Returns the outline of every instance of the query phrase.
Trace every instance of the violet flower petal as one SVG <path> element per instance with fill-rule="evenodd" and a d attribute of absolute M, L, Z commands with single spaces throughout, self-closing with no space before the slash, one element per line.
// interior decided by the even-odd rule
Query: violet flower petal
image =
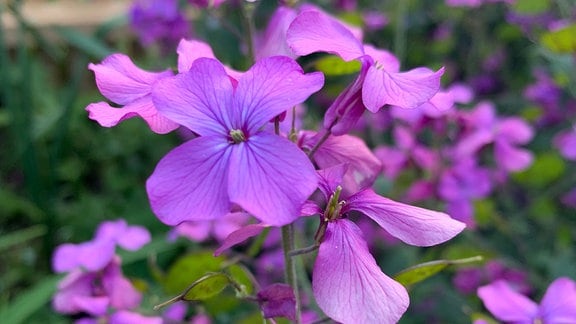
<path fill-rule="evenodd" d="M 191 67 L 194 61 L 200 58 L 211 58 L 216 59 L 211 47 L 207 43 L 195 40 L 182 39 L 179 43 L 177 50 L 178 56 L 178 71 L 181 73 L 187 72 Z M 230 68 L 224 65 L 225 72 L 232 78 L 237 79 L 241 76 L 242 72 L 237 71 Z"/>
<path fill-rule="evenodd" d="M 323 13 L 313 10 L 309 10 L 301 13 L 292 23 L 288 29 L 286 38 L 289 45 L 295 54 L 303 56 L 316 52 L 326 52 L 338 55 L 345 61 L 350 61 L 358 58 L 364 55 L 364 51 L 362 43 L 357 39 L 351 31 L 338 21 Z"/>
<path fill-rule="evenodd" d="M 85 109 L 89 114 L 89 118 L 99 123 L 100 126 L 105 127 L 111 127 L 115 126 L 123 120 L 138 116 L 142 118 L 153 132 L 160 134 L 166 134 L 179 127 L 179 125 L 160 114 L 157 110 L 152 101 L 151 96 L 146 96 L 132 102 L 121 108 L 115 108 L 104 102 L 93 103 L 88 105 Z"/>
<path fill-rule="evenodd" d="M 205 58 L 198 58 L 193 64 L 189 71 L 170 78 L 162 79 L 157 83 L 152 92 L 153 102 L 161 114 L 201 135 L 217 135 L 228 136 L 228 130 L 232 129 L 234 112 L 231 111 L 232 106 L 233 86 L 221 63 L 213 59 Z"/>
<path fill-rule="evenodd" d="M 498 280 L 488 285 L 480 287 L 477 292 L 479 297 L 483 302 L 485 307 L 498 319 L 502 321 L 524 323 L 531 323 L 535 319 L 538 312 L 538 307 L 536 303 L 524 296 L 511 289 L 505 280 Z"/>
<path fill-rule="evenodd" d="M 334 320 L 343 323 L 396 323 L 407 309 L 409 302 L 409 298 L 406 290 L 403 286 L 387 276 L 381 271 L 370 253 L 359 228 L 353 223 L 346 219 L 342 219 L 328 223 L 324 239 L 320 246 L 313 270 L 313 290 L 317 303 L 324 313 Z"/>
<path fill-rule="evenodd" d="M 172 75 L 172 71 L 154 72 L 145 71 L 135 66 L 129 57 L 123 54 L 112 54 L 103 60 L 101 64 L 89 64 L 88 68 L 94 72 L 98 88 L 103 95 L 110 100 L 118 104 L 126 105 L 151 93 L 152 84 L 161 79 Z"/>
<path fill-rule="evenodd" d="M 292 320 L 296 320 L 296 301 L 293 289 L 288 284 L 275 283 L 258 292 L 257 295 L 258 302 L 263 312 L 264 318 L 284 317 Z"/>
<path fill-rule="evenodd" d="M 223 241 L 220 247 L 214 252 L 214 256 L 218 256 L 228 249 L 236 245 L 241 243 L 250 238 L 260 234 L 264 228 L 269 227 L 270 226 L 259 222 L 259 224 L 250 224 L 243 227 L 229 234 Z"/>
<path fill-rule="evenodd" d="M 282 56 L 277 56 L 262 59 L 240 77 L 235 95 L 236 110 L 241 116 L 249 133 L 254 133 L 274 117 L 304 101 L 313 93 L 321 89 L 324 83 L 324 75 L 319 72 L 304 74 L 302 69 L 293 59 Z"/>
<path fill-rule="evenodd" d="M 152 210 L 160 220 L 169 225 L 176 225 L 184 221 L 194 221 L 215 219 L 224 215 L 230 211 L 230 205 L 227 191 L 228 183 L 228 170 L 230 155 L 229 144 L 224 139 L 207 136 L 194 139 L 172 150 L 159 162 L 154 171 L 147 181 L 146 186 Z"/>
<path fill-rule="evenodd" d="M 320 168 L 326 168 L 347 162 L 348 167 L 344 176 L 340 183 L 344 191 L 350 193 L 356 192 L 372 185 L 376 178 L 380 173 L 382 168 L 382 164 L 361 139 L 350 135 L 344 135 L 340 136 L 330 136 L 320 147 L 314 156 L 314 160 Z"/>
<path fill-rule="evenodd" d="M 363 85 L 362 92 L 363 101 L 367 109 L 374 113 L 378 111 L 385 105 L 392 105 L 404 108 L 415 108 L 430 100 L 437 93 L 440 88 L 440 79 L 444 72 L 444 67 L 435 72 L 426 68 L 417 68 L 406 72 L 396 73 L 387 71 L 375 64 L 370 67 L 368 71 Z"/>
<path fill-rule="evenodd" d="M 343 211 L 354 210 L 361 212 L 372 219 L 385 230 L 393 236 L 409 244 L 419 246 L 430 246 L 442 243 L 452 238 L 459 233 L 465 228 L 465 224 L 451 218 L 447 214 L 409 205 L 403 204 L 380 196 L 370 189 L 366 189 L 348 198 Z"/>
<path fill-rule="evenodd" d="M 552 282 L 548 288 L 540 304 L 539 317 L 545 323 L 571 323 L 576 322 L 576 283 L 572 280 L 565 277 L 561 277 Z"/>
<path fill-rule="evenodd" d="M 317 179 L 314 167 L 306 155 L 295 144 L 284 138 L 269 133 L 258 133 L 247 141 L 233 146 L 232 154 L 230 160 L 230 170 L 228 186 L 228 191 L 231 201 L 238 204 L 251 214 L 260 220 L 270 225 L 277 226 L 288 224 L 300 216 L 300 210 L 301 206 L 317 187 Z"/>

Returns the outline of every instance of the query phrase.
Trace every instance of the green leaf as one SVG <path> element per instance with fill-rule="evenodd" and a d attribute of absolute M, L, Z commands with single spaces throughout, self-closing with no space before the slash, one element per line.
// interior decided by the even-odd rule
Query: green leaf
<path fill-rule="evenodd" d="M 225 257 L 214 257 L 211 251 L 201 251 L 186 255 L 178 259 L 169 269 L 165 277 L 164 286 L 167 293 L 172 294 L 178 294 L 209 272 L 219 272 Z"/>
<path fill-rule="evenodd" d="M 541 13 L 548 10 L 550 6 L 550 0 L 517 0 L 513 6 L 513 10 L 521 14 L 536 14 Z"/>
<path fill-rule="evenodd" d="M 50 277 L 45 277 L 44 279 L 28 290 L 19 295 L 13 302 L 3 307 L 0 311 L 0 316 L 2 323 L 7 323 L 14 324 L 25 323 L 28 318 L 37 311 L 46 305 L 51 299 L 56 290 L 57 282 L 62 278 L 59 276 L 52 276 Z"/>
<path fill-rule="evenodd" d="M 547 48 L 553 52 L 560 53 L 572 53 L 576 52 L 576 24 L 573 24 L 560 29 L 555 31 L 545 33 L 540 39 L 543 46 Z"/>
<path fill-rule="evenodd" d="M 81 32 L 75 29 L 66 27 L 58 26 L 60 27 L 56 27 L 56 32 L 65 40 L 71 45 L 81 50 L 87 54 L 93 57 L 101 59 L 108 55 L 112 54 L 113 52 L 107 45 L 98 39 L 87 34 Z"/>
<path fill-rule="evenodd" d="M 253 286 L 252 282 L 248 273 L 249 270 L 239 265 L 235 264 L 226 269 L 232 279 L 240 287 L 236 287 L 242 291 L 240 292 L 245 295 L 250 295 L 253 291 Z"/>
<path fill-rule="evenodd" d="M 351 74 L 358 72 L 361 68 L 361 62 L 354 60 L 355 61 L 346 62 L 340 58 L 336 56 L 326 56 L 316 61 L 315 65 L 318 70 L 322 71 L 325 75 L 330 76 L 335 76 Z"/>
<path fill-rule="evenodd" d="M 453 260 L 437 260 L 424 263 L 413 266 L 406 269 L 397 274 L 394 279 L 400 283 L 405 286 L 409 286 L 424 280 L 430 277 L 443 270 L 447 267 L 451 265 L 458 264 L 463 264 L 481 261 L 483 257 L 479 256 L 469 258 Z"/>
<path fill-rule="evenodd" d="M 194 282 L 182 295 L 181 300 L 192 301 L 204 300 L 212 297 L 217 295 L 225 289 L 229 285 L 230 281 L 229 277 L 223 273 L 208 273 Z"/>
<path fill-rule="evenodd" d="M 11 248 L 15 246 L 26 242 L 33 239 L 43 236 L 47 231 L 45 225 L 36 225 L 31 227 L 21 230 L 16 231 L 10 234 L 5 234 L 0 237 L 0 251 L 6 250 Z"/>
<path fill-rule="evenodd" d="M 521 184 L 537 188 L 541 188 L 546 186 L 557 180 L 564 172 L 565 168 L 565 161 L 556 153 L 551 152 L 538 155 L 531 167 L 526 170 L 513 175 L 513 178 Z"/>

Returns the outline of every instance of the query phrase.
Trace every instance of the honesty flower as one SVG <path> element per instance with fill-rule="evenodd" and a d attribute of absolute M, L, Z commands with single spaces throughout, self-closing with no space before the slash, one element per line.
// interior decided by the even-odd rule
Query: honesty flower
<path fill-rule="evenodd" d="M 287 33 L 287 40 L 289 45 L 297 55 L 306 55 L 316 52 L 326 52 L 338 55 L 345 61 L 358 60 L 368 68 L 358 77 L 362 79 L 362 100 L 367 109 L 372 112 L 376 112 L 385 105 L 393 105 L 408 108 L 414 108 L 428 101 L 438 92 L 443 69 L 436 72 L 426 68 L 418 68 L 405 72 L 399 72 L 399 62 L 391 53 L 363 44 L 346 26 L 326 14 L 316 10 L 308 10 L 302 12 L 291 24 Z"/>
<path fill-rule="evenodd" d="M 179 126 L 158 113 L 151 100 L 151 90 L 156 81 L 171 76 L 172 71 L 154 72 L 145 71 L 135 66 L 128 56 L 121 54 L 111 54 L 100 64 L 89 64 L 89 69 L 94 71 L 98 88 L 105 97 L 117 104 L 125 106 L 121 108 L 115 108 L 104 102 L 92 103 L 85 108 L 89 113 L 89 118 L 96 121 L 103 127 L 113 127 L 123 120 L 137 116 L 141 117 L 148 125 L 152 131 L 162 134 L 175 130 Z"/>
<path fill-rule="evenodd" d="M 320 246 L 313 272 L 313 292 L 319 306 L 330 318 L 343 323 L 396 323 L 407 309 L 409 301 L 408 295 L 404 287 L 381 272 L 370 252 L 358 226 L 346 218 L 346 214 L 353 211 L 366 215 L 393 236 L 409 244 L 419 246 L 429 246 L 441 243 L 450 239 L 463 230 L 464 224 L 452 219 L 448 215 L 396 202 L 378 195 L 368 188 L 348 196 L 342 193 L 342 189 L 339 185 L 345 172 L 345 165 L 318 171 L 320 178 L 319 187 L 329 204 L 322 214 L 320 232 Z"/>
<path fill-rule="evenodd" d="M 54 309 L 60 313 L 69 314 L 84 312 L 94 316 L 98 316 L 105 315 L 109 307 L 116 309 L 131 309 L 137 307 L 141 300 L 141 295 L 133 286 L 130 281 L 123 276 L 119 257 L 114 257 L 104 268 L 97 271 L 93 271 L 85 272 L 78 268 L 69 273 L 58 285 L 58 290 L 54 296 L 53 303 Z"/>
<path fill-rule="evenodd" d="M 526 297 L 511 289 L 507 282 L 503 280 L 499 280 L 489 285 L 478 288 L 478 295 L 483 302 L 485 307 L 499 320 L 507 322 L 522 323 L 530 324 L 533 323 L 576 323 L 576 283 L 572 280 L 565 277 L 557 279 L 551 283 L 541 301 L 540 306 Z"/>
<path fill-rule="evenodd" d="M 299 216 L 300 206 L 316 188 L 317 182 L 313 166 L 304 153 L 293 143 L 284 138 L 262 130 L 262 126 L 279 114 L 304 101 L 307 97 L 322 88 L 324 76 L 320 73 L 304 74 L 299 65 L 290 58 L 277 56 L 260 60 L 248 71 L 239 77 L 236 87 L 220 62 L 212 59 L 201 58 L 195 61 L 189 71 L 160 81 L 153 90 L 154 103 L 163 115 L 195 132 L 199 137 L 189 141 L 168 153 L 159 163 L 147 182 L 147 190 L 153 212 L 166 224 L 176 225 L 184 221 L 207 220 L 218 219 L 230 211 L 233 203 L 270 225 L 283 225 L 291 222 Z"/>
<path fill-rule="evenodd" d="M 530 166 L 533 160 L 533 154 L 528 150 L 517 147 L 519 145 L 528 143 L 534 135 L 532 127 L 524 120 L 518 117 L 513 117 L 501 118 L 496 115 L 496 110 L 492 103 L 488 102 L 480 102 L 471 112 L 461 114 L 466 125 L 471 129 L 460 139 L 455 148 L 455 155 L 459 158 L 465 158 L 474 154 L 486 145 L 494 143 L 494 156 L 497 162 L 497 166 L 507 172 L 520 171 Z"/>
<path fill-rule="evenodd" d="M 178 0 L 137 0 L 133 2 L 129 12 L 129 20 L 131 28 L 136 32 L 140 41 L 144 46 L 148 46 L 156 42 L 160 42 L 164 45 L 171 46 L 175 45 L 181 38 L 189 36 L 190 32 L 190 26 L 184 15 L 180 10 Z"/>
<path fill-rule="evenodd" d="M 102 269 L 110 263 L 114 256 L 117 245 L 127 250 L 134 251 L 139 249 L 150 241 L 150 234 L 143 226 L 129 226 L 123 218 L 115 221 L 107 221 L 100 224 L 93 240 L 79 244 L 72 244 L 68 243 L 60 245 L 56 250 L 53 256 L 53 269 L 57 272 L 64 272 L 73 270 L 80 267 L 90 271 L 97 271 Z"/>

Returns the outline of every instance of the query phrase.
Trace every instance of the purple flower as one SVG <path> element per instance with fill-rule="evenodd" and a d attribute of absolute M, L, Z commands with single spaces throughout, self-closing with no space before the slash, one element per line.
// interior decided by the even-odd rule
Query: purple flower
<path fill-rule="evenodd" d="M 93 240 L 79 244 L 72 244 L 68 243 L 59 246 L 56 250 L 53 257 L 53 268 L 55 272 L 64 272 L 73 270 L 81 267 L 90 271 L 97 271 L 102 269 L 108 265 L 114 257 L 116 244 L 127 250 L 134 251 L 139 249 L 150 241 L 150 234 L 143 226 L 128 226 L 125 220 L 121 220 L 103 222 L 98 228 L 96 235 Z"/>
<path fill-rule="evenodd" d="M 345 217 L 350 212 L 355 211 L 367 216 L 393 236 L 409 244 L 419 246 L 431 246 L 447 241 L 463 230 L 464 224 L 452 219 L 448 215 L 396 202 L 378 195 L 368 188 L 348 196 L 342 193 L 341 183 L 346 167 L 341 165 L 320 171 L 320 189 L 329 204 L 322 214 L 319 242 L 320 247 L 313 271 L 313 290 L 317 303 L 326 315 L 339 322 L 382 323 L 394 323 L 399 319 L 408 307 L 408 295 L 404 287 L 381 272 L 370 252 L 359 228 Z"/>
<path fill-rule="evenodd" d="M 468 158 L 457 162 L 450 168 L 443 172 L 439 179 L 438 188 L 438 193 L 441 199 L 447 202 L 447 209 L 449 214 L 456 219 L 464 222 L 470 227 L 474 227 L 473 210 L 472 201 L 486 197 L 492 191 L 492 183 L 490 177 L 490 173 L 487 169 L 477 166 L 476 162 L 473 158 Z"/>
<path fill-rule="evenodd" d="M 533 129 L 527 122 L 522 119 L 517 117 L 499 118 L 496 114 L 494 106 L 489 102 L 482 102 L 476 106 L 474 110 L 467 114 L 463 114 L 463 118 L 472 130 L 470 131 L 461 138 L 455 148 L 455 155 L 460 158 L 468 157 L 475 153 L 486 145 L 494 143 L 494 155 L 497 162 L 497 166 L 503 170 L 509 172 L 520 171 L 530 166 L 533 160 L 533 154 L 529 151 L 516 146 L 528 143 L 533 137 Z"/>
<path fill-rule="evenodd" d="M 159 41 L 169 46 L 177 43 L 180 39 L 188 36 L 190 31 L 190 27 L 183 14 L 179 11 L 178 0 L 136 0 L 133 4 L 130 10 L 129 16 L 131 28 L 136 32 L 141 42 L 144 46 L 148 46 L 155 42 Z"/>
<path fill-rule="evenodd" d="M 364 45 L 348 28 L 335 19 L 319 11 L 309 10 L 301 13 L 291 24 L 287 33 L 287 40 L 294 53 L 301 55 L 306 55 L 316 52 L 326 52 L 338 55 L 345 61 L 360 60 L 365 67 L 358 78 L 362 80 L 361 93 L 362 101 L 366 108 L 372 112 L 376 112 L 385 105 L 393 105 L 405 108 L 414 108 L 428 101 L 438 92 L 443 69 L 434 72 L 426 68 L 418 68 L 405 72 L 399 72 L 399 62 L 393 55 L 388 52 Z"/>
<path fill-rule="evenodd" d="M 121 309 L 131 309 L 136 307 L 140 304 L 141 296 L 139 292 L 134 288 L 130 281 L 123 276 L 120 266 L 120 259 L 116 256 L 101 271 L 93 272 L 85 272 L 79 269 L 76 269 L 69 273 L 58 285 L 58 290 L 53 299 L 53 306 L 56 311 L 66 314 L 73 314 L 83 312 L 96 316 L 101 316 L 106 314 L 108 308 Z"/>
<path fill-rule="evenodd" d="M 576 284 L 573 280 L 563 277 L 557 279 L 551 283 L 541 301 L 540 305 L 511 289 L 506 281 L 499 280 L 489 285 L 478 288 L 478 295 L 483 302 L 485 307 L 499 320 L 507 322 L 522 323 L 528 324 L 535 323 L 572 323 L 576 322 Z"/>
<path fill-rule="evenodd" d="M 162 134 L 167 133 L 177 128 L 177 124 L 167 119 L 158 113 L 152 101 L 151 96 L 152 87 L 158 80 L 171 76 L 172 71 L 154 72 L 144 71 L 136 66 L 125 54 L 111 54 L 100 64 L 89 64 L 89 69 L 94 71 L 98 88 L 103 95 L 114 103 L 125 106 L 121 108 L 115 108 L 104 102 L 92 103 L 85 108 L 89 113 L 89 118 L 96 121 L 103 127 L 113 127 L 123 120 L 137 116 L 141 117 L 148 125 L 152 131 Z"/>
<path fill-rule="evenodd" d="M 258 302 L 263 312 L 264 318 L 285 317 L 291 320 L 295 320 L 296 316 L 296 302 L 294 292 L 290 286 L 285 284 L 275 283 L 258 292 L 257 297 Z"/>
<path fill-rule="evenodd" d="M 152 209 L 161 221 L 170 225 L 176 225 L 184 221 L 215 220 L 220 218 L 229 212 L 233 204 L 237 204 L 252 215 L 270 225 L 285 225 L 299 217 L 300 206 L 316 188 L 317 182 L 313 166 L 304 153 L 293 142 L 260 129 L 271 119 L 303 101 L 323 86 L 323 77 L 321 73 L 304 74 L 299 65 L 290 58 L 277 56 L 260 60 L 248 71 L 239 78 L 236 86 L 230 79 L 221 63 L 213 59 L 201 58 L 195 61 L 189 71 L 160 81 L 153 90 L 153 101 L 163 115 L 200 135 L 171 151 L 161 160 L 147 182 L 147 190 Z"/>
<path fill-rule="evenodd" d="M 179 236 L 182 236 L 196 242 L 201 242 L 214 237 L 217 241 L 221 242 L 233 232 L 239 229 L 243 226 L 247 224 L 251 217 L 247 214 L 242 212 L 232 212 L 227 214 L 221 219 L 217 220 L 213 220 L 193 222 L 184 222 L 176 226 L 169 234 L 169 239 L 175 239 Z"/>
<path fill-rule="evenodd" d="M 559 133 L 554 137 L 553 142 L 554 146 L 558 149 L 563 157 L 569 160 L 576 160 L 576 127 L 573 127 L 570 129 Z"/>
<path fill-rule="evenodd" d="M 345 189 L 350 192 L 355 192 L 372 185 L 379 174 L 382 167 L 382 164 L 361 139 L 350 135 L 343 135 L 341 136 L 329 136 L 323 144 L 319 147 L 314 156 L 314 161 L 319 168 L 323 169 L 346 163 L 348 164 L 348 169 L 342 181 Z M 308 131 L 301 133 L 299 140 L 301 146 L 310 149 L 316 145 L 322 134 Z"/>

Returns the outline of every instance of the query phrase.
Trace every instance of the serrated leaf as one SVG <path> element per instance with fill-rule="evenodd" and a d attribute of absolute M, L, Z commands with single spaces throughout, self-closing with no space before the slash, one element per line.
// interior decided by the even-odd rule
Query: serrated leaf
<path fill-rule="evenodd" d="M 469 258 L 453 260 L 437 260 L 424 263 L 413 266 L 406 269 L 397 274 L 394 279 L 400 283 L 405 286 L 409 286 L 424 280 L 438 273 L 446 268 L 451 265 L 458 264 L 463 264 L 481 261 L 483 257 L 477 256 Z"/>
<path fill-rule="evenodd" d="M 190 301 L 194 301 L 203 300 L 213 297 L 217 295 L 221 292 L 229 285 L 230 281 L 228 276 L 222 273 L 209 273 L 199 279 L 190 286 L 182 295 L 182 300 Z"/>
<path fill-rule="evenodd" d="M 573 24 L 560 29 L 555 31 L 545 33 L 541 38 L 541 41 L 544 46 L 550 50 L 557 53 L 572 53 L 576 52 L 576 24 Z"/>
<path fill-rule="evenodd" d="M 355 61 L 346 62 L 340 58 L 336 56 L 327 56 L 318 60 L 315 64 L 316 68 L 328 76 L 335 76 L 351 74 L 358 72 L 361 68 L 361 62 L 353 60 Z"/>
<path fill-rule="evenodd" d="M 197 280 L 204 276 L 208 272 L 217 272 L 221 270 L 221 267 L 224 257 L 214 257 L 212 251 L 202 251 L 186 255 L 176 260 L 172 266 L 168 270 L 163 283 L 167 293 L 172 294 L 178 294 L 188 287 Z"/>

